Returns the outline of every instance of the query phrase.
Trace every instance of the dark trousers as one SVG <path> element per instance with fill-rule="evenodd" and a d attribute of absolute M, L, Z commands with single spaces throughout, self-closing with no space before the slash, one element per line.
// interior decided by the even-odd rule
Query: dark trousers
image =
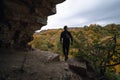
<path fill-rule="evenodd" d="M 69 43 L 64 43 L 62 47 L 63 47 L 63 51 L 65 58 L 68 58 L 69 48 Z"/>

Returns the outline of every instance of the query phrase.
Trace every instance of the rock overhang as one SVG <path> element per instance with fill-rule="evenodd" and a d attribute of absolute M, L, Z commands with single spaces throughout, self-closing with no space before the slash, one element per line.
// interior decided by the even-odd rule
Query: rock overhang
<path fill-rule="evenodd" d="M 32 40 L 32 36 L 35 30 L 39 29 L 43 26 L 47 25 L 47 17 L 56 13 L 56 5 L 65 1 L 66 0 L 1 0 L 0 3 L 0 11 L 1 9 L 0 16 L 0 45 L 1 43 L 0 47 L 15 48 L 23 48 L 28 47 L 27 44 L 28 42 Z"/>

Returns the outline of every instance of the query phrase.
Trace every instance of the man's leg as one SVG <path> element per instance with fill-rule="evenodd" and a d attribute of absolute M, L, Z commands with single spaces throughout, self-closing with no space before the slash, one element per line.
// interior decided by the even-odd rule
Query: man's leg
<path fill-rule="evenodd" d="M 63 52 L 65 59 L 66 62 L 66 49 L 64 43 L 62 47 L 63 48 Z"/>
<path fill-rule="evenodd" d="M 65 47 L 65 62 L 68 58 L 67 47 L 66 49 Z"/>
<path fill-rule="evenodd" d="M 66 61 L 68 59 L 69 49 L 69 43 L 66 47 Z"/>

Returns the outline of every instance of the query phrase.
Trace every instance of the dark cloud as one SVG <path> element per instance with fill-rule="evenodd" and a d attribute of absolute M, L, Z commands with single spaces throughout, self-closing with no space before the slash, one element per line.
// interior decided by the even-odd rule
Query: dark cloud
<path fill-rule="evenodd" d="M 56 19 L 57 20 L 53 21 L 57 23 L 52 23 L 53 19 L 51 22 L 48 22 L 48 26 L 47 24 L 46 28 L 52 26 L 58 25 L 59 26 L 66 24 L 68 24 L 68 26 L 82 26 L 91 24 L 100 23 L 100 25 L 102 24 L 106 24 L 104 25 L 111 23 L 118 23 L 116 24 L 120 23 L 120 0 L 98 0 L 99 3 L 95 3 L 98 4 L 91 8 L 86 9 L 88 8 L 85 8 L 86 10 L 80 8 L 83 8 L 84 6 L 87 7 L 89 6 L 85 5 L 84 5 L 81 7 L 82 6 L 78 4 L 73 5 L 75 3 L 73 3 L 74 1 L 73 0 L 69 0 L 69 1 L 73 1 L 72 2 L 73 7 L 75 7 L 75 9 L 73 11 L 71 6 L 71 9 L 67 8 L 69 9 L 68 12 L 70 14 L 65 15 L 67 14 L 63 14 L 66 10 L 67 13 L 67 9 L 65 9 L 65 5 L 63 8 L 61 8 L 63 12 L 59 12 L 61 13 L 58 15 L 56 13 Z M 70 4 L 66 4 L 67 6 Z M 78 0 L 81 1 L 83 0 Z M 59 15 L 61 15 L 62 13 L 62 16 Z M 76 8 L 75 6 L 77 6 Z"/>
<path fill-rule="evenodd" d="M 87 21 L 81 24 L 87 24 L 101 22 L 105 22 L 109 23 L 107 22 L 119 23 L 120 21 L 120 13 L 119 15 L 120 11 L 120 1 L 117 2 L 113 4 L 114 3 L 112 3 L 108 5 L 106 4 L 107 5 L 102 5 L 101 3 L 101 7 L 99 6 L 93 9 L 94 10 L 90 10 L 83 12 L 77 13 L 68 18 L 65 19 L 79 18 L 77 17 L 81 18 L 84 18 L 88 20 L 89 21 Z"/>

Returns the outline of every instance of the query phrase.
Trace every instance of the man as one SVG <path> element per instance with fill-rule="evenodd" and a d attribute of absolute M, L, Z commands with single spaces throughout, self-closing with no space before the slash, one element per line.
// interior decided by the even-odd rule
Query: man
<path fill-rule="evenodd" d="M 65 61 L 68 59 L 69 47 L 71 41 L 72 44 L 73 40 L 71 33 L 67 30 L 67 26 L 64 26 L 64 31 L 61 33 L 60 38 L 60 43 L 62 44 L 63 52 L 65 57 Z"/>

